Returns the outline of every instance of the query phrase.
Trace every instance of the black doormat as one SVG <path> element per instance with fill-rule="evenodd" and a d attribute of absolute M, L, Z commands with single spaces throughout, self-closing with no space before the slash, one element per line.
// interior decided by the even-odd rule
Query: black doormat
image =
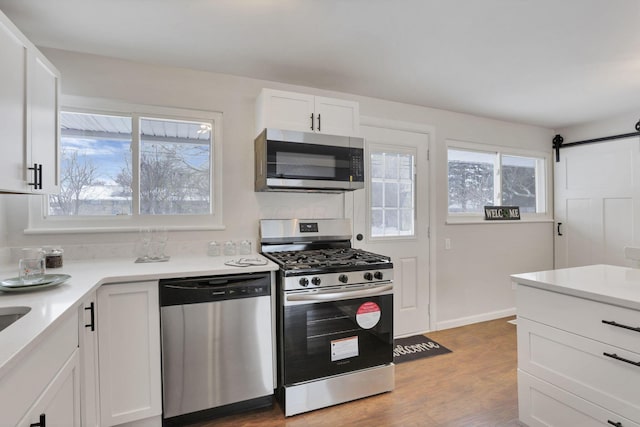
<path fill-rule="evenodd" d="M 400 363 L 433 356 L 449 353 L 452 351 L 423 335 L 416 335 L 411 337 L 396 339 L 394 341 L 394 348 L 393 352 L 394 356 L 394 363 Z"/>

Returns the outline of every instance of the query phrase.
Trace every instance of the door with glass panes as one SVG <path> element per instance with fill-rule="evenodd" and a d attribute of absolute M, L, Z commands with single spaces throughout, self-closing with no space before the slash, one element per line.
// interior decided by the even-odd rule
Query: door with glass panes
<path fill-rule="evenodd" d="M 429 133 L 394 129 L 372 126 L 361 126 L 361 133 L 365 140 L 365 170 L 366 178 L 365 189 L 354 191 L 352 195 L 352 212 L 346 213 L 353 218 L 354 247 L 389 256 L 394 264 L 394 333 L 396 337 L 421 333 L 429 330 L 430 273 L 429 268 L 429 228 L 428 165 Z M 347 212 L 351 205 L 347 202 Z"/>

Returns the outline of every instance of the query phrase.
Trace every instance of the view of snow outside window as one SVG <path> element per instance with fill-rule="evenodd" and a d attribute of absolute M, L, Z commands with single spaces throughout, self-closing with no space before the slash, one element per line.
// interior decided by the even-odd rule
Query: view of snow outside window
<path fill-rule="evenodd" d="M 448 153 L 448 187 L 449 213 L 482 213 L 485 206 L 519 206 L 522 213 L 535 213 L 539 211 L 538 206 L 542 205 L 538 199 L 537 182 L 539 177 L 543 176 L 543 159 L 531 157 L 508 155 L 501 155 L 495 152 L 484 152 L 449 148 Z"/>
<path fill-rule="evenodd" d="M 60 194 L 49 196 L 49 216 L 96 216 L 133 215 L 134 197 L 138 202 L 141 215 L 207 214 L 211 213 L 211 123 L 206 123 L 150 118 L 140 118 L 139 123 L 140 135 L 132 135 L 133 117 L 111 115 L 67 112 L 60 112 L 61 131 Z M 139 159 L 133 160 L 134 144 L 138 144 Z M 133 180 L 137 174 L 138 182 Z"/>
<path fill-rule="evenodd" d="M 410 236 L 414 236 L 415 182 L 414 168 L 415 162 L 414 155 L 401 153 L 375 152 L 371 154 L 371 237 Z"/>

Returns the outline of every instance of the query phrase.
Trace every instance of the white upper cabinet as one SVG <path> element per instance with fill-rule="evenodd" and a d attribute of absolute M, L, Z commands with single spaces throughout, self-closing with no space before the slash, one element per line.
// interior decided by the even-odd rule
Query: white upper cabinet
<path fill-rule="evenodd" d="M 3 60 L 3 65 L 0 69 L 0 115 L 4 124 L 0 129 L 0 139 L 2 143 L 3 155 L 0 159 L 0 192 L 48 194 L 59 192 L 59 127 L 58 119 L 60 76 L 59 72 L 11 22 L 4 14 L 0 11 L 0 56 Z"/>
<path fill-rule="evenodd" d="M 348 136 L 359 136 L 359 104 L 356 102 L 297 93 L 270 89 L 263 89 L 256 101 L 256 134 L 260 133 L 264 128 L 274 128 L 288 130 Z"/>

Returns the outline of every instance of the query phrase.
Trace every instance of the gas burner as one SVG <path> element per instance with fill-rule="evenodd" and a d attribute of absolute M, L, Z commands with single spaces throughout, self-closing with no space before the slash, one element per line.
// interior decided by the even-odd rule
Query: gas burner
<path fill-rule="evenodd" d="M 385 256 L 376 254 L 359 249 L 349 248 L 327 248 L 323 249 L 292 251 L 271 252 L 265 254 L 282 266 L 286 270 L 296 270 L 319 269 L 327 268 L 369 265 L 382 264 L 390 262 L 390 258 Z"/>

